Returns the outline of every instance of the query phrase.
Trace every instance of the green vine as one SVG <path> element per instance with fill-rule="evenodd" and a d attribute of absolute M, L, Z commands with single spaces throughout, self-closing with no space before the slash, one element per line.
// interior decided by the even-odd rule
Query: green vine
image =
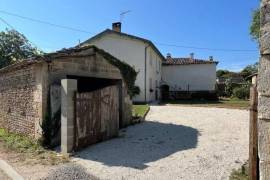
<path fill-rule="evenodd" d="M 99 49 L 96 47 L 95 47 L 97 52 L 101 53 L 109 63 L 117 67 L 120 71 L 127 86 L 128 90 L 128 94 L 132 97 L 139 94 L 140 93 L 140 89 L 137 85 L 136 87 L 135 83 L 138 72 L 135 71 L 133 67 L 132 67 L 128 64 L 117 59 L 108 53 L 103 50 Z"/>
<path fill-rule="evenodd" d="M 136 87 L 135 83 L 138 72 L 134 71 L 136 70 L 128 64 L 116 58 L 110 54 L 99 48 L 93 45 L 90 45 L 86 47 L 89 48 L 93 48 L 95 52 L 97 52 L 103 55 L 103 56 L 108 62 L 114 66 L 116 66 L 120 71 L 125 83 L 126 83 L 128 90 L 128 94 L 132 97 L 136 95 L 140 94 L 140 89 L 137 85 Z M 45 56 L 49 59 L 52 54 L 48 54 L 44 56 L 45 55 L 38 56 L 44 58 Z"/>
<path fill-rule="evenodd" d="M 42 145 L 50 148 L 53 144 L 52 145 L 52 140 L 56 137 L 61 127 L 61 108 L 58 109 L 56 113 L 52 116 L 50 101 L 50 95 L 48 95 L 47 106 L 47 114 L 46 112 L 45 118 L 42 122 L 41 126 L 42 130 Z"/>

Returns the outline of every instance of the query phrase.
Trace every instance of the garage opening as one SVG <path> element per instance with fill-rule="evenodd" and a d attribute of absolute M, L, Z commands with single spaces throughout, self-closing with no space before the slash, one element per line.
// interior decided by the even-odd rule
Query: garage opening
<path fill-rule="evenodd" d="M 114 137 L 118 135 L 119 127 L 120 122 L 121 124 L 121 115 L 120 111 L 121 105 L 121 80 L 115 79 L 106 79 L 102 78 L 86 77 L 70 76 L 68 78 L 77 79 L 77 90 L 74 97 L 75 104 L 74 105 L 75 110 L 74 127 L 74 150 L 78 150 L 89 145 L 108 139 Z"/>
<path fill-rule="evenodd" d="M 67 77 L 70 79 L 77 79 L 78 87 L 78 92 L 89 92 L 104 88 L 104 87 L 116 85 L 121 85 L 121 80 L 115 79 L 108 79 L 102 78 L 88 77 L 70 76 Z"/>

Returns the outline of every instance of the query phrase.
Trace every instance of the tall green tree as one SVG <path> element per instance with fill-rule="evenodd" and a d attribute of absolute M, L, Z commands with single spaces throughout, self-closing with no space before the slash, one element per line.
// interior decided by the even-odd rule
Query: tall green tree
<path fill-rule="evenodd" d="M 0 68 L 10 65 L 14 63 L 19 62 L 24 59 L 27 58 L 37 55 L 41 53 L 36 47 L 33 47 L 24 35 L 15 30 L 10 30 L 6 29 L 5 31 L 0 32 Z"/>
<path fill-rule="evenodd" d="M 244 68 L 240 73 L 242 77 L 246 79 L 247 77 L 253 75 L 253 74 L 258 72 L 258 62 L 254 63 L 256 64 L 249 65 Z"/>

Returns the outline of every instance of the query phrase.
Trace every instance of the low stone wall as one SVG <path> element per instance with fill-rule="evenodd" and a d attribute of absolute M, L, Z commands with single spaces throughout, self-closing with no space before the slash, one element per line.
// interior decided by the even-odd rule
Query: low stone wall
<path fill-rule="evenodd" d="M 42 99 L 41 84 L 38 84 L 38 76 L 36 76 L 38 69 L 36 65 L 30 65 L 28 66 L 22 67 L 19 69 L 7 71 L 0 71 L 0 127 L 6 129 L 11 132 L 29 135 L 35 137 L 39 130 L 37 126 L 41 120 L 41 105 Z"/>

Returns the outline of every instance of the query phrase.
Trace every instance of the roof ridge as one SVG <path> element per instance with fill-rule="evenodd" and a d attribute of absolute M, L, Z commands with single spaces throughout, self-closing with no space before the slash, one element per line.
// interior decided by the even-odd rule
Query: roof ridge
<path fill-rule="evenodd" d="M 182 65 L 199 64 L 218 64 L 218 61 L 207 60 L 192 58 L 188 57 L 180 58 L 168 57 L 167 56 L 166 61 L 163 62 L 163 65 Z"/>
<path fill-rule="evenodd" d="M 92 37 L 81 43 L 82 45 L 85 44 L 89 43 L 102 36 L 107 33 L 112 33 L 129 37 L 135 39 L 142 41 L 149 44 L 164 61 L 166 59 L 154 44 L 152 41 L 141 37 L 125 33 L 121 32 L 117 32 L 113 30 L 107 28 L 107 29 L 99 33 Z"/>

